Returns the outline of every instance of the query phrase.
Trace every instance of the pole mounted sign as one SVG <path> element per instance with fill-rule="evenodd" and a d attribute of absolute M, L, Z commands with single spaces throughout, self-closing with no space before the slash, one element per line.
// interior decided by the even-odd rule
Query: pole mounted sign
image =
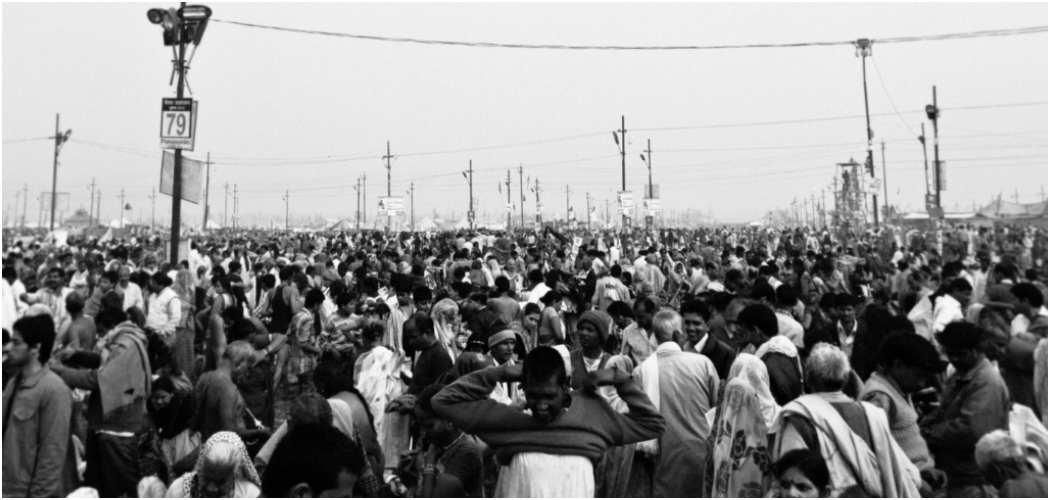
<path fill-rule="evenodd" d="M 192 99 L 162 98 L 162 105 L 160 135 L 162 149 L 193 151 L 195 139 L 197 108 L 197 102 Z"/>

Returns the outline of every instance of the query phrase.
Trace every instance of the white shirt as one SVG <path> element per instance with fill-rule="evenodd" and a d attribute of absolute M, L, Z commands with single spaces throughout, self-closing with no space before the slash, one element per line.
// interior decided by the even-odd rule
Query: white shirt
<path fill-rule="evenodd" d="M 946 294 L 938 298 L 934 307 L 934 312 L 933 333 L 941 333 L 949 323 L 964 321 L 965 317 L 960 303 L 951 296 Z"/>
<path fill-rule="evenodd" d="M 125 312 L 133 307 L 138 307 L 141 311 L 145 311 L 145 303 L 141 289 L 137 284 L 129 281 L 127 288 L 123 289 L 124 303 L 123 305 Z"/>
<path fill-rule="evenodd" d="M 802 325 L 791 316 L 781 311 L 776 311 L 776 315 L 778 324 L 778 334 L 787 337 L 796 347 L 800 348 L 804 347 L 804 329 Z"/>
<path fill-rule="evenodd" d="M 552 290 L 544 283 L 539 283 L 530 293 L 528 303 L 539 304 L 544 295 Z"/>
<path fill-rule="evenodd" d="M 1028 318 L 1021 314 L 1016 315 L 1011 324 L 1011 332 L 1014 336 L 1028 332 L 1031 322 Z M 1046 307 L 1044 307 L 1038 312 L 1039 316 L 1047 317 L 1048 311 Z"/>
<path fill-rule="evenodd" d="M 148 313 L 146 319 L 146 327 L 155 331 L 162 336 L 167 337 L 175 332 L 182 314 L 181 307 L 181 301 L 173 290 L 169 287 L 162 290 L 159 294 L 154 294 L 150 295 Z"/>

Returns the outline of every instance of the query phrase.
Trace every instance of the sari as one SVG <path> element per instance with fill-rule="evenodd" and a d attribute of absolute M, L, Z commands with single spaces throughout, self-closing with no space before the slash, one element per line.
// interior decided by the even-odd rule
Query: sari
<path fill-rule="evenodd" d="M 376 433 L 385 457 L 385 468 L 397 468 L 401 453 L 408 450 L 408 444 L 410 417 L 396 412 L 385 413 L 386 406 L 392 401 L 403 395 L 407 388 L 400 376 L 403 363 L 403 356 L 385 347 L 377 346 L 361 356 L 355 363 L 355 386 L 363 396 L 373 416 Z"/>
<path fill-rule="evenodd" d="M 773 467 L 768 448 L 771 425 L 775 420 L 778 410 L 769 389 L 768 375 L 764 364 L 754 356 L 741 354 L 733 365 L 728 378 L 722 389 L 709 442 L 711 450 L 704 473 L 704 492 L 709 494 L 711 498 L 763 498 L 773 487 Z"/>

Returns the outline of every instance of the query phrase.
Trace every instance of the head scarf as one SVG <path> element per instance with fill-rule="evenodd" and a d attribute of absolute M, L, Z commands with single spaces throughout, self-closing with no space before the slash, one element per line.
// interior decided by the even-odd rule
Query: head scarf
<path fill-rule="evenodd" d="M 203 494 L 198 476 L 203 468 L 210 449 L 220 442 L 225 442 L 233 444 L 238 449 L 239 463 L 234 471 L 239 474 L 240 478 L 261 487 L 261 480 L 243 443 L 237 435 L 231 432 L 218 432 L 210 437 L 206 443 L 202 446 L 193 472 L 186 475 L 184 481 L 184 488 L 191 498 L 202 498 Z"/>
<path fill-rule="evenodd" d="M 733 363 L 727 378 L 727 382 L 738 379 L 745 381 L 754 389 L 761 408 L 762 415 L 767 425 L 772 425 L 780 411 L 780 407 L 776 403 L 771 393 L 768 371 L 764 363 L 758 358 L 749 354 L 740 354 Z"/>
<path fill-rule="evenodd" d="M 704 470 L 705 478 L 704 496 L 712 498 L 763 498 L 771 490 L 773 481 L 772 464 L 768 449 L 768 437 L 769 431 L 758 394 L 751 379 L 755 375 L 761 378 L 752 356 L 748 356 L 733 365 L 736 377 L 732 374 L 723 387 L 709 439 L 710 454 Z"/>
<path fill-rule="evenodd" d="M 357 428 L 353 421 L 353 414 L 352 409 L 345 401 L 334 398 L 327 400 L 331 407 L 333 418 L 333 426 L 338 430 L 350 438 L 356 443 L 360 442 Z"/>
<path fill-rule="evenodd" d="M 193 273 L 187 269 L 182 269 L 177 274 L 172 289 L 177 295 L 181 303 L 182 318 L 180 318 L 179 327 L 184 328 L 190 325 L 189 320 L 193 317 L 196 294 Z"/>
<path fill-rule="evenodd" d="M 459 313 L 459 308 L 455 301 L 446 298 L 440 301 L 431 308 L 431 317 L 434 321 L 435 331 L 438 341 L 449 353 L 453 360 L 457 359 L 459 355 L 466 347 L 467 336 L 461 335 L 456 331 L 455 324 L 456 319 Z"/>

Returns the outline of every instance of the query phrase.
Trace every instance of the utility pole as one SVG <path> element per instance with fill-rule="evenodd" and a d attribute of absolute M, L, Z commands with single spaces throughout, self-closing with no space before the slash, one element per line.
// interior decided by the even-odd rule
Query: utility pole
<path fill-rule="evenodd" d="M 511 228 L 512 207 L 511 198 L 511 170 L 508 168 L 506 185 L 507 187 L 507 200 L 508 206 L 506 210 L 507 216 L 507 223 L 506 230 L 509 232 Z"/>
<path fill-rule="evenodd" d="M 232 220 L 234 228 L 235 230 L 238 226 L 238 220 L 239 216 L 238 205 L 238 199 L 237 184 L 234 184 L 234 191 L 233 195 L 234 201 L 234 208 Z"/>
<path fill-rule="evenodd" d="M 388 175 L 388 197 L 392 196 L 391 195 L 391 165 L 390 161 L 392 158 L 390 151 L 390 144 L 387 140 L 387 154 L 383 158 L 386 162 L 386 167 Z M 392 216 L 390 216 L 388 211 L 388 230 L 392 228 Z"/>
<path fill-rule="evenodd" d="M 206 170 L 206 183 L 205 196 L 204 219 L 202 227 L 202 231 L 207 231 L 210 212 L 209 198 L 210 190 L 210 152 L 207 153 Z"/>
<path fill-rule="evenodd" d="M 586 194 L 587 226 L 588 230 L 592 229 L 591 228 L 591 199 L 588 191 Z"/>
<path fill-rule="evenodd" d="M 91 202 L 89 205 L 89 216 L 88 227 L 90 228 L 92 225 L 94 209 L 95 201 L 95 179 L 93 176 L 92 182 L 90 186 L 91 194 Z"/>
<path fill-rule="evenodd" d="M 124 225 L 124 217 L 123 213 L 125 210 L 126 205 L 125 202 L 125 197 L 124 188 L 121 188 L 121 194 L 120 199 L 121 199 L 119 216 L 120 224 L 120 229 L 123 229 Z"/>
<path fill-rule="evenodd" d="M 361 221 L 361 180 L 363 180 L 359 176 L 356 180 L 355 190 L 357 194 L 357 203 L 355 207 L 355 229 L 360 231 Z"/>
<path fill-rule="evenodd" d="M 473 230 L 474 222 L 473 215 L 474 217 L 473 192 L 473 177 L 472 160 L 469 160 L 469 170 L 468 168 L 469 176 L 468 180 L 469 184 L 469 194 L 470 198 L 469 200 L 468 223 L 470 230 Z"/>
<path fill-rule="evenodd" d="M 225 196 L 225 200 L 223 218 L 223 227 L 225 228 L 227 224 L 227 215 L 229 211 L 229 183 L 227 182 L 224 186 Z"/>
<path fill-rule="evenodd" d="M 521 207 L 521 226 L 524 230 L 525 226 L 524 207 L 525 199 L 523 192 L 524 187 L 523 172 L 523 166 L 519 163 L 519 189 L 521 197 L 520 205 Z"/>
<path fill-rule="evenodd" d="M 542 211 L 540 207 L 540 193 L 539 180 L 537 177 L 534 191 L 536 195 L 536 207 L 537 211 L 536 215 L 537 229 L 539 226 L 542 222 Z"/>
<path fill-rule="evenodd" d="M 174 154 L 172 203 L 171 246 L 169 260 L 172 267 L 177 269 L 179 262 L 179 255 L 181 220 L 182 149 L 176 149 Z M 178 99 L 183 99 L 183 89 L 185 82 L 185 45 L 186 39 L 185 32 L 178 33 L 178 56 L 175 62 L 178 75 L 178 80 L 176 92 Z M 186 6 L 185 2 L 180 2 L 182 8 Z M 182 30 L 181 25 L 177 29 Z"/>
<path fill-rule="evenodd" d="M 620 139 L 616 142 L 620 148 L 622 167 L 621 178 L 622 176 L 622 183 L 621 191 L 626 192 L 626 142 L 626 136 L 625 117 L 621 115 L 621 128 L 618 132 L 620 133 Z M 628 225 L 628 217 L 625 211 L 622 217 L 622 229 L 626 229 Z M 617 137 L 614 131 L 614 139 Z"/>
<path fill-rule="evenodd" d="M 568 227 L 570 220 L 570 213 L 571 209 L 570 204 L 570 188 L 568 184 L 566 186 L 566 226 Z"/>
<path fill-rule="evenodd" d="M 890 220 L 889 209 L 890 205 L 888 195 L 888 188 L 886 167 L 885 150 L 885 143 L 884 138 L 881 143 L 882 158 L 883 176 L 884 200 L 885 219 L 888 223 Z"/>
<path fill-rule="evenodd" d="M 366 185 L 367 181 L 367 174 L 363 174 L 362 177 L 362 223 L 367 226 L 367 189 Z"/>
<path fill-rule="evenodd" d="M 924 166 L 925 182 L 926 186 L 925 193 L 928 197 L 930 194 L 930 181 L 928 160 L 925 136 L 925 123 L 920 123 L 922 136 L 920 134 L 919 140 L 923 146 L 924 160 Z"/>
<path fill-rule="evenodd" d="M 855 43 L 862 61 L 863 85 L 864 90 L 866 121 L 867 125 L 867 168 L 871 178 L 875 178 L 872 146 L 873 132 L 871 129 L 867 85 L 866 80 L 866 57 L 870 56 L 872 40 L 867 39 L 859 39 Z M 875 227 L 879 226 L 878 203 L 877 193 L 873 193 L 873 219 Z"/>
<path fill-rule="evenodd" d="M 938 127 L 939 109 L 937 106 L 937 101 L 936 86 L 933 86 L 933 104 L 926 107 L 926 111 L 928 118 L 932 120 L 934 129 L 934 153 L 935 157 L 934 164 L 934 186 L 935 200 L 937 208 L 941 208 L 941 184 L 942 166 L 939 159 L 939 150 Z"/>
<path fill-rule="evenodd" d="M 96 217 L 99 221 L 101 226 L 101 203 L 102 193 L 100 188 L 97 193 L 96 202 Z M 24 224 L 24 213 L 23 215 L 23 226 Z"/>
<path fill-rule="evenodd" d="M 155 226 L 155 200 L 156 202 L 155 193 L 155 189 L 151 189 L 151 193 L 150 197 L 151 203 L 151 232 Z"/>
<path fill-rule="evenodd" d="M 414 219 L 414 181 L 410 185 L 410 192 L 409 190 L 410 198 L 410 231 L 415 232 Z"/>
<path fill-rule="evenodd" d="M 59 153 L 63 144 L 68 141 L 72 130 L 68 130 L 64 135 L 60 132 L 59 125 L 59 115 L 56 113 L 56 123 L 55 136 L 51 138 L 55 140 L 55 144 L 53 166 L 53 179 L 51 197 L 50 231 L 54 232 L 55 219 L 55 215 L 57 204 L 57 175 L 58 159 Z"/>
<path fill-rule="evenodd" d="M 26 221 L 27 204 L 28 196 L 28 184 L 26 183 L 24 187 L 22 199 L 23 203 L 22 220 L 22 229 L 25 229 Z"/>
<path fill-rule="evenodd" d="M 286 203 L 286 232 L 290 230 L 290 191 L 286 189 L 286 194 L 284 200 Z"/>
<path fill-rule="evenodd" d="M 647 149 L 645 152 L 646 154 L 642 156 L 643 161 L 647 162 L 648 172 L 648 182 L 647 189 L 646 198 L 653 198 L 652 187 L 652 172 L 651 157 L 652 153 L 651 146 L 651 140 L 647 138 Z"/>

